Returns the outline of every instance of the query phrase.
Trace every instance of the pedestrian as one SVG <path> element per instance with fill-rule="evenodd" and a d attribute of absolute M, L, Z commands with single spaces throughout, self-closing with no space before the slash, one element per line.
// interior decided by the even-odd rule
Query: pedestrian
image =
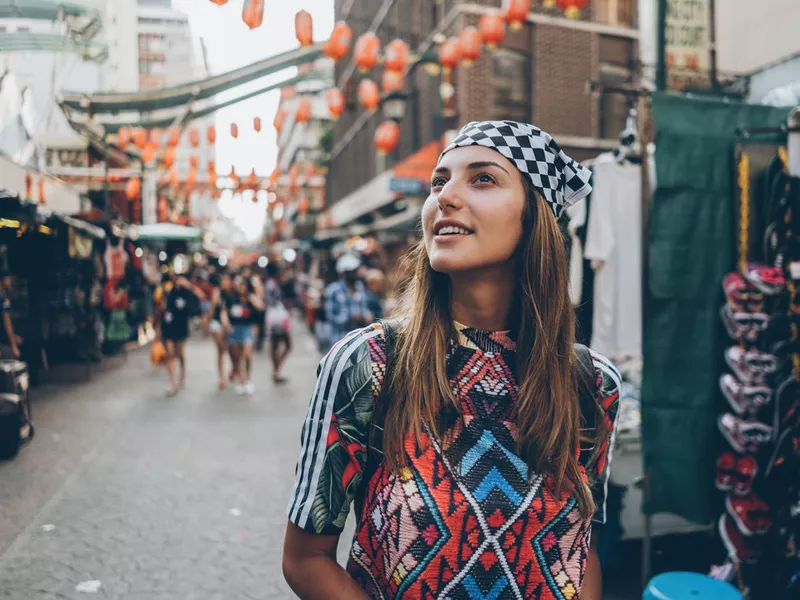
<path fill-rule="evenodd" d="M 373 325 L 348 335 L 323 359 L 302 437 L 302 447 L 289 507 L 283 566 L 288 583 L 300 598 L 521 598 L 598 600 L 602 595 L 600 565 L 592 534 L 592 522 L 604 523 L 611 443 L 619 393 L 619 373 L 606 359 L 575 343 L 574 313 L 569 299 L 567 254 L 556 218 L 563 209 L 590 193 L 590 172 L 564 154 L 547 134 L 529 125 L 510 122 L 468 124 L 440 156 L 422 212 L 423 239 L 410 253 L 414 268 L 402 305 L 402 319 Z M 358 522 L 346 571 L 335 560 L 337 543 L 353 502 Z"/>
<path fill-rule="evenodd" d="M 281 370 L 292 348 L 291 325 L 291 314 L 283 302 L 282 293 L 279 283 L 280 279 L 280 273 L 276 264 L 271 262 L 267 266 L 267 280 L 265 286 L 266 318 L 266 325 L 270 341 L 270 349 L 273 368 L 273 382 L 281 384 L 288 380 L 283 376 Z"/>
<path fill-rule="evenodd" d="M 202 302 L 205 298 L 204 293 L 184 276 L 171 271 L 167 282 L 161 293 L 158 314 L 158 333 L 165 345 L 167 353 L 166 365 L 168 370 L 169 384 L 167 395 L 171 397 L 185 386 L 186 370 L 185 343 L 189 336 L 190 306 L 191 301 L 195 298 Z M 179 377 L 177 383 L 175 379 L 175 358 L 179 364 Z"/>
<path fill-rule="evenodd" d="M 205 300 L 200 302 L 201 323 L 205 335 L 209 335 L 210 331 L 210 324 L 212 319 L 211 306 L 211 300 L 215 287 L 211 282 L 209 271 L 202 269 L 198 269 L 196 273 L 195 285 L 204 292 Z"/>
<path fill-rule="evenodd" d="M 22 355 L 21 347 L 24 339 L 16 334 L 13 325 L 11 314 L 11 302 L 9 298 L 12 284 L 11 277 L 8 273 L 0 273 L 0 313 L 2 316 L 2 329 L 0 329 L 0 342 L 2 346 L 7 347 L 8 352 L 0 351 L 0 357 L 4 354 L 8 354 L 15 359 L 21 359 Z"/>
<path fill-rule="evenodd" d="M 367 271 L 365 278 L 366 284 L 366 301 L 368 313 L 368 320 L 372 321 L 383 318 L 384 314 L 383 298 L 385 290 L 385 278 L 383 272 L 374 268 Z"/>
<path fill-rule="evenodd" d="M 254 316 L 255 338 L 255 350 L 259 352 L 263 350 L 265 340 L 267 335 L 266 318 L 266 310 L 258 310 Z M 252 287 L 261 300 L 266 306 L 265 299 L 265 285 L 261 277 L 258 273 L 253 273 L 250 278 Z"/>
<path fill-rule="evenodd" d="M 227 387 L 227 381 L 224 371 L 225 356 L 229 353 L 227 331 L 229 324 L 223 320 L 223 309 L 232 298 L 234 293 L 233 280 L 230 274 L 223 273 L 211 282 L 215 284 L 211 299 L 211 318 L 209 330 L 214 340 L 217 356 L 218 387 L 221 391 Z"/>
<path fill-rule="evenodd" d="M 234 366 L 234 381 L 236 393 L 240 395 L 252 395 L 255 389 L 251 379 L 252 365 L 252 355 L 255 338 L 254 332 L 255 326 L 254 319 L 257 312 L 264 309 L 264 304 L 255 291 L 249 278 L 241 276 L 236 280 L 234 293 L 225 305 L 225 317 L 229 323 L 229 332 L 228 339 Z"/>
<path fill-rule="evenodd" d="M 363 283 L 357 275 L 362 263 L 359 258 L 351 254 L 344 254 L 336 261 L 336 272 L 340 277 L 328 286 L 325 293 L 325 308 L 326 320 L 330 326 L 330 338 L 329 343 L 333 345 L 344 337 L 349 331 L 367 325 L 367 318 L 366 291 Z"/>

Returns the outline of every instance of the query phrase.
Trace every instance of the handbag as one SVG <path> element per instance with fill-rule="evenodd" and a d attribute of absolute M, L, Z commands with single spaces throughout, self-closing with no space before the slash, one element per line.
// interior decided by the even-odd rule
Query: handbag
<path fill-rule="evenodd" d="M 167 355 L 166 349 L 163 343 L 159 340 L 155 340 L 152 345 L 151 349 L 150 358 L 152 364 L 158 366 L 165 364 Z"/>

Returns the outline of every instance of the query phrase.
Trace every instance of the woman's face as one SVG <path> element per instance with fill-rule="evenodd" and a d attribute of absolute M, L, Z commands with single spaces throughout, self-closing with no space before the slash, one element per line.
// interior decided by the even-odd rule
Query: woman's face
<path fill-rule="evenodd" d="M 423 207 L 422 218 L 425 247 L 433 270 L 444 273 L 456 273 L 495 267 L 509 263 L 520 243 L 523 231 L 522 220 L 527 194 L 519 172 L 511 162 L 493 149 L 477 146 L 453 149 L 441 158 L 431 177 L 431 192 Z"/>

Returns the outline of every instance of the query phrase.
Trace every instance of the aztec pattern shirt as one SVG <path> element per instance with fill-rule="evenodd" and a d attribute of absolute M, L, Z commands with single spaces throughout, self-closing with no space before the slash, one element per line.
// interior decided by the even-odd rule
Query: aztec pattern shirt
<path fill-rule="evenodd" d="M 372 598 L 524 598 L 570 600 L 578 597 L 584 577 L 592 524 L 581 517 L 574 498 L 565 491 L 556 496 L 552 480 L 532 471 L 516 452 L 515 407 L 518 395 L 515 343 L 507 332 L 488 332 L 457 325 L 458 341 L 451 342 L 447 374 L 464 413 L 450 422 L 439 439 L 424 435 L 419 447 L 412 435 L 405 446 L 410 466 L 396 473 L 380 465 L 367 483 L 363 481 L 372 409 L 382 383 L 386 362 L 382 327 L 377 324 L 349 334 L 320 362 L 317 385 L 302 432 L 302 448 L 288 510 L 288 520 L 309 533 L 340 535 L 360 485 L 367 485 L 347 570 Z M 609 434 L 590 448 L 579 450 L 581 471 L 590 483 L 596 507 L 594 522 L 604 522 L 607 486 L 621 378 L 609 360 L 592 352 L 599 393 L 596 401 Z"/>

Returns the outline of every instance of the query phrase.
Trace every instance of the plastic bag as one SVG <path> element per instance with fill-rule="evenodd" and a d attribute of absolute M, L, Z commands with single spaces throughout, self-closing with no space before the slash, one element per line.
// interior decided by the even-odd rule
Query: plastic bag
<path fill-rule="evenodd" d="M 166 349 L 163 343 L 159 340 L 155 340 L 152 345 L 150 357 L 151 363 L 157 366 L 163 365 L 166 361 L 167 353 Z"/>

